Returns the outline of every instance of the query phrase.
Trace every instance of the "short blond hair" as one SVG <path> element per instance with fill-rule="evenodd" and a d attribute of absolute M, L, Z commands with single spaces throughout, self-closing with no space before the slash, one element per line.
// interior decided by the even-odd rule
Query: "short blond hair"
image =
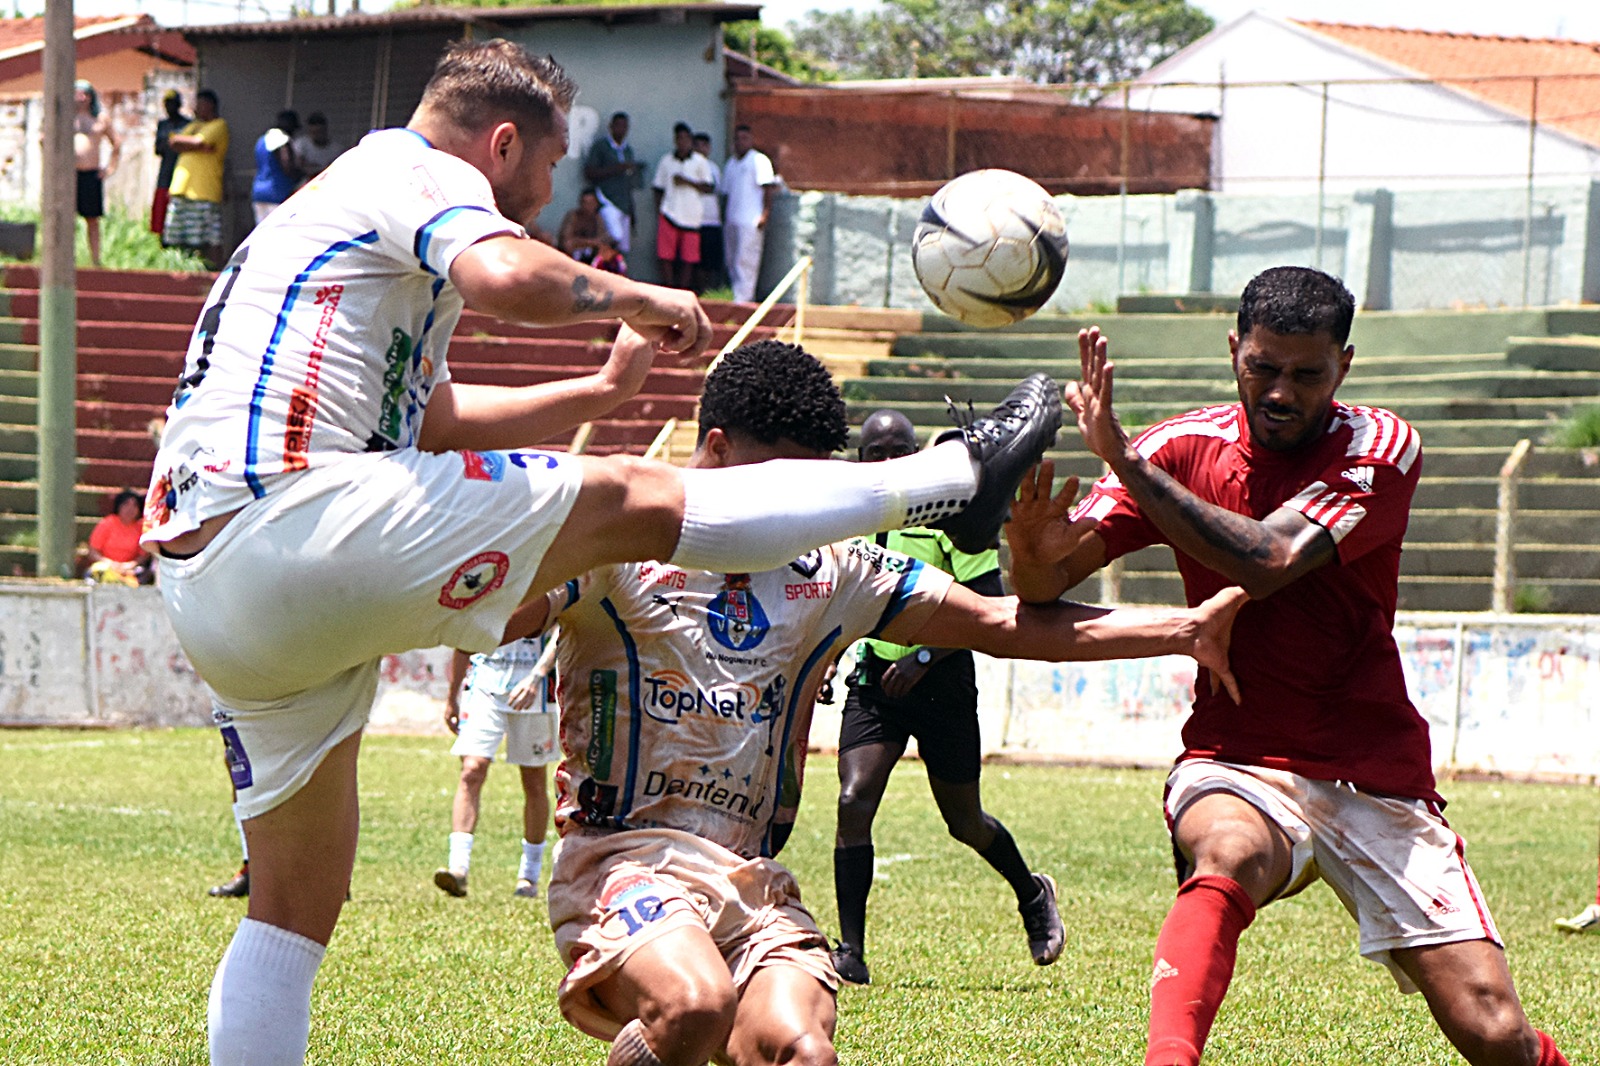
<path fill-rule="evenodd" d="M 475 132 L 509 119 L 528 136 L 542 136 L 554 129 L 554 111 L 569 111 L 576 96 L 577 86 L 553 57 L 534 55 L 514 42 L 499 38 L 486 41 L 455 41 L 447 46 L 425 88 L 419 106 L 440 113 L 461 129 Z"/>

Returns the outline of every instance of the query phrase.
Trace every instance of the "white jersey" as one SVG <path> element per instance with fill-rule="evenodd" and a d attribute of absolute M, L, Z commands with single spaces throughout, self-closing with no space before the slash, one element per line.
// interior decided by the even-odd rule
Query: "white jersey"
<path fill-rule="evenodd" d="M 667 828 L 693 833 L 747 857 L 774 854 L 798 807 L 813 704 L 826 667 L 853 641 L 877 633 L 911 604 L 942 601 L 952 579 L 932 567 L 864 541 L 811 551 L 783 568 L 756 574 L 715 574 L 651 562 L 604 566 L 550 593 L 552 612 L 561 610 L 558 655 L 564 760 L 557 772 L 556 829 L 564 834 L 578 826 L 606 829 Z"/>
<path fill-rule="evenodd" d="M 554 633 L 546 637 L 537 635 L 522 638 L 500 646 L 491 652 L 472 654 L 464 684 L 467 688 L 503 699 L 524 683 L 542 657 L 547 639 L 555 639 Z M 541 686 L 535 702 L 524 710 L 511 709 L 506 713 L 550 713 L 556 709 L 555 688 L 555 670 L 550 670 Z"/>
<path fill-rule="evenodd" d="M 270 492 L 287 475 L 355 453 L 415 447 L 428 397 L 448 376 L 444 354 L 464 301 L 447 279 L 455 256 L 487 236 L 525 234 L 520 226 L 499 214 L 488 181 L 473 165 L 433 148 L 413 130 L 391 129 L 371 133 L 255 229 L 218 277 L 195 329 L 154 469 L 146 511 L 146 542 L 161 542 L 196 528 L 203 519 L 236 509 Z"/>

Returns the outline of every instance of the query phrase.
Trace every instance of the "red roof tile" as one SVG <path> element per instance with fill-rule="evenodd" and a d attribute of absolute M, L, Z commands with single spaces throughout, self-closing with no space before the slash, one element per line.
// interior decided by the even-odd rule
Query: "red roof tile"
<path fill-rule="evenodd" d="M 45 34 L 45 19 L 40 16 L 14 19 L 0 19 L 0 55 L 19 48 L 42 45 Z M 128 22 L 136 17 L 132 15 L 81 17 L 75 18 L 75 35 L 81 35 L 85 30 L 108 23 Z"/>
<path fill-rule="evenodd" d="M 1539 121 L 1589 142 L 1600 145 L 1600 44 L 1566 40 L 1487 36 L 1293 20 L 1302 26 L 1527 119 L 1532 109 L 1531 75 L 1539 75 L 1537 115 Z"/>

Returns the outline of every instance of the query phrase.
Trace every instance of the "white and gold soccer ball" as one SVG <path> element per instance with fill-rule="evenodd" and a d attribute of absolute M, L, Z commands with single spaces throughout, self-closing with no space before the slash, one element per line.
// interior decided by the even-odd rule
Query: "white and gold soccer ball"
<path fill-rule="evenodd" d="M 1068 240 L 1063 215 L 1052 197 L 1040 185 L 1013 171 L 986 169 L 963 174 L 941 187 L 926 203 L 914 233 L 912 254 L 914 270 L 926 294 L 941 311 L 965 323 L 994 329 L 1017 322 L 1038 311 L 1055 291 L 1063 277 L 1068 256 Z"/>

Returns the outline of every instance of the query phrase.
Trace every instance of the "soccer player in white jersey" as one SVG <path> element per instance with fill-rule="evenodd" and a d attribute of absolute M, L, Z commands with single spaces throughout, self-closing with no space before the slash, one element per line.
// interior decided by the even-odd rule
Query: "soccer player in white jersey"
<path fill-rule="evenodd" d="M 803 904 L 793 875 L 774 860 L 789 834 L 800 798 L 812 706 L 828 663 L 863 636 L 1057 661 L 1186 653 L 1225 673 L 1229 625 L 1244 593 L 1229 589 L 1196 610 L 1111 611 L 1073 604 L 1021 609 L 1014 598 L 983 598 L 914 559 L 859 540 L 811 550 L 772 570 L 712 571 L 671 562 L 626 563 L 597 568 L 530 605 L 515 621 L 535 629 L 559 617 L 563 760 L 557 771 L 557 830 L 548 901 L 558 951 L 570 967 L 558 994 L 563 1015 L 586 1034 L 612 1041 L 607 1066 L 688 1066 L 709 1061 L 831 1066 L 837 980 L 825 939 Z M 702 394 L 694 469 L 735 467 L 776 458 L 824 460 L 847 440 L 843 400 L 824 367 L 800 348 L 772 340 L 735 349 L 709 376 Z M 840 472 L 847 464 L 818 461 L 811 465 Z"/>
<path fill-rule="evenodd" d="M 518 766 L 524 799 L 521 855 L 513 895 L 524 899 L 537 897 L 550 807 L 545 767 L 558 759 L 555 677 L 545 650 L 550 638 L 524 637 L 485 653 L 454 652 L 448 671 L 444 723 L 457 738 L 450 751 L 461 759 L 461 771 L 452 804 L 448 863 L 434 872 L 434 884 L 451 896 L 465 898 L 482 792 L 495 753 L 504 741 L 506 763 Z"/>
<path fill-rule="evenodd" d="M 549 201 L 576 87 L 554 61 L 498 39 L 447 48 L 406 128 L 372 132 L 256 228 L 218 276 L 191 341 L 148 493 L 144 546 L 159 556 L 161 593 L 178 638 L 208 689 L 225 743 L 251 859 L 250 905 L 212 981 L 208 1012 L 213 1064 L 299 1063 L 308 1044 L 311 986 L 345 899 L 359 831 L 356 758 L 383 654 L 439 645 L 479 652 L 499 645 L 517 604 L 599 564 L 656 557 L 682 565 L 764 570 L 843 537 L 937 519 L 956 541 L 987 542 L 1023 474 L 1055 437 L 1061 403 L 1048 377 L 1030 377 L 994 415 L 964 426 L 958 440 L 898 462 L 818 472 L 812 462 L 762 470 L 690 471 L 627 457 L 596 459 L 518 450 L 603 414 L 638 391 L 657 351 L 695 357 L 709 344 L 709 320 L 693 296 L 591 269 L 528 237 L 523 227 Z M 621 319 L 611 357 L 595 374 L 518 389 L 452 383 L 445 348 L 463 307 L 533 325 Z"/>

